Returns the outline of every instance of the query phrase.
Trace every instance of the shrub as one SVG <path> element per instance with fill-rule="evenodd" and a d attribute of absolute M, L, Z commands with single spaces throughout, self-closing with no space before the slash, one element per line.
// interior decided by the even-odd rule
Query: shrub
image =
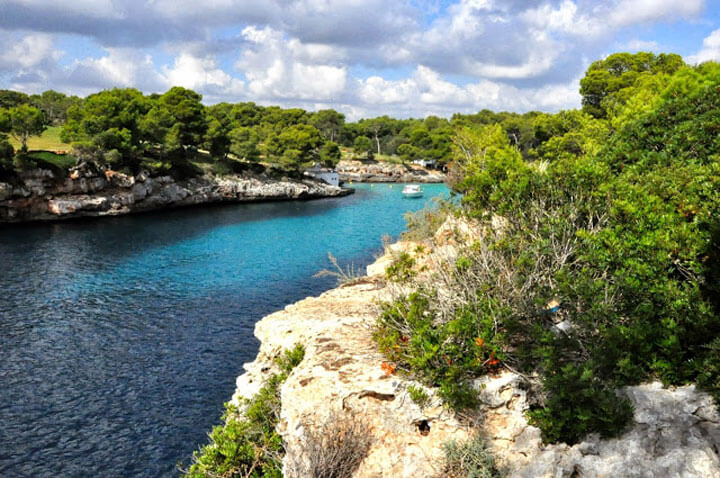
<path fill-rule="evenodd" d="M 386 274 L 387 278 L 394 282 L 405 283 L 414 277 L 416 273 L 413 269 L 415 263 L 415 259 L 411 255 L 406 252 L 401 252 L 395 259 L 386 269 Z"/>
<path fill-rule="evenodd" d="M 418 211 L 405 213 L 405 218 L 407 230 L 402 235 L 403 240 L 412 241 L 422 241 L 432 238 L 436 232 L 444 222 L 446 218 L 451 211 L 450 205 L 441 202 L 437 202 L 433 205 L 428 205 Z"/>
<path fill-rule="evenodd" d="M 271 478 L 282 478 L 282 458 L 284 454 L 284 447 L 282 439 L 275 429 L 278 422 L 281 404 L 279 388 L 293 368 L 299 364 L 304 356 L 304 348 L 299 344 L 292 349 L 284 352 L 275 362 L 283 372 L 271 376 L 255 396 L 242 402 L 239 408 L 227 402 L 223 425 L 215 426 L 209 436 L 211 442 L 193 454 L 193 464 L 184 474 L 192 478 L 209 477 L 232 478 L 236 477 Z"/>
<path fill-rule="evenodd" d="M 424 408 L 428 405 L 430 401 L 430 397 L 425 390 L 420 387 L 412 386 L 408 386 L 408 392 L 410 397 L 412 401 L 418 405 L 419 407 Z"/>
<path fill-rule="evenodd" d="M 289 475 L 298 478 L 344 478 L 352 476 L 369 452 L 372 442 L 372 436 L 365 420 L 361 417 L 354 415 L 341 415 L 337 412 L 331 414 L 327 421 L 319 428 L 307 428 L 302 444 L 301 453 L 298 459 L 292 464 Z"/>
<path fill-rule="evenodd" d="M 497 465 L 494 456 L 487 446 L 485 439 L 480 434 L 473 438 L 464 442 L 459 443 L 455 441 L 451 441 L 442 446 L 445 453 L 445 468 L 440 478 L 500 478 L 506 475 L 505 471 Z"/>
<path fill-rule="evenodd" d="M 532 421 L 542 429 L 544 440 L 574 443 L 592 431 L 608 437 L 620 434 L 633 413 L 628 401 L 615 396 L 616 388 L 657 377 L 667 384 L 681 384 L 694 381 L 720 398 L 720 346 L 716 340 L 720 333 L 720 226 L 720 137 L 717 133 L 720 114 L 720 64 L 707 64 L 663 76 L 663 88 L 652 82 L 652 105 L 640 113 L 614 118 L 615 131 L 601 149 L 591 137 L 592 148 L 568 149 L 541 168 L 524 162 L 498 125 L 459 130 L 455 140 L 455 190 L 461 193 L 464 213 L 480 221 L 486 233 L 480 242 L 460 248 L 459 255 L 440 264 L 428 280 L 415 279 L 417 290 L 385 305 L 378 323 L 377 342 L 390 359 L 426 383 L 440 388 L 440 393 L 452 405 L 468 406 L 472 392 L 466 386 L 473 378 L 492 371 L 490 360 L 541 377 L 544 402 L 529 414 Z M 388 273 L 405 280 L 407 258 Z M 505 220 L 501 231 L 493 231 L 493 216 Z M 582 130 L 571 132 L 580 145 L 584 140 Z M 641 83 L 636 94 L 645 98 Z M 482 357 L 473 342 L 482 344 Z"/>

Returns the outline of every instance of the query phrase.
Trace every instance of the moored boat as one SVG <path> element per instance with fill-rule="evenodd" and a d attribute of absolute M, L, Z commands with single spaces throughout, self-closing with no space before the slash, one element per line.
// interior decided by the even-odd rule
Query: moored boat
<path fill-rule="evenodd" d="M 402 191 L 403 196 L 407 198 L 417 198 L 422 197 L 423 193 L 422 188 L 418 185 L 406 185 Z"/>

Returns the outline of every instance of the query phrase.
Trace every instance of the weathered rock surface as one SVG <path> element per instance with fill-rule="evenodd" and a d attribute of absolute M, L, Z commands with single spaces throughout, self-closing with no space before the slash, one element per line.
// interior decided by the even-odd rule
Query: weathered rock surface
<path fill-rule="evenodd" d="M 234 176 L 203 176 L 178 182 L 169 176 L 151 177 L 143 173 L 136 176 L 130 176 L 114 171 L 99 171 L 85 168 L 73 170 L 69 178 L 55 178 L 50 170 L 36 170 L 24 175 L 18 184 L 0 183 L 0 223 L 59 219 L 88 216 L 110 216 L 157 209 L 209 203 L 296 199 L 307 199 L 348 195 L 351 190 L 330 186 L 322 182 L 309 179 L 299 180 L 273 180 L 256 177 Z"/>
<path fill-rule="evenodd" d="M 305 358 L 282 386 L 282 419 L 278 428 L 287 443 L 286 465 L 301 458 L 307 428 L 321 426 L 332 413 L 359 414 L 371 428 L 374 441 L 369 454 L 354 477 L 436 477 L 442 469 L 442 444 L 451 439 L 461 440 L 472 435 L 478 428 L 486 434 L 495 453 L 513 478 L 564 477 L 720 477 L 720 417 L 710 397 L 692 387 L 664 388 L 657 382 L 620 390 L 635 406 L 634 422 L 622 437 L 608 440 L 595 436 L 571 447 L 563 444 L 546 446 L 542 444 L 540 430 L 528 424 L 525 415 L 532 401 L 525 378 L 510 372 L 484 377 L 475 383 L 482 405 L 472 421 L 479 425 L 474 429 L 443 407 L 430 389 L 424 388 L 431 396 L 431 403 L 422 409 L 408 397 L 408 386 L 420 384 L 397 374 L 388 374 L 382 367 L 384 358 L 378 353 L 372 339 L 372 327 L 378 310 L 373 302 L 385 296 L 387 289 L 380 276 L 387 256 L 412 249 L 412 243 L 401 243 L 368 269 L 372 276 L 362 283 L 329 291 L 316 298 L 308 298 L 266 317 L 256 324 L 255 334 L 262 343 L 256 360 L 245 365 L 246 372 L 238 378 L 235 399 L 252 396 L 275 367 L 272 360 L 283 351 L 301 342 L 306 348 Z M 447 228 L 438 232 L 447 235 Z"/>
<path fill-rule="evenodd" d="M 445 179 L 445 175 L 438 171 L 427 169 L 417 165 L 405 165 L 382 162 L 365 162 L 354 160 L 341 160 L 336 167 L 341 181 L 368 182 L 403 182 L 426 183 L 442 183 Z"/>

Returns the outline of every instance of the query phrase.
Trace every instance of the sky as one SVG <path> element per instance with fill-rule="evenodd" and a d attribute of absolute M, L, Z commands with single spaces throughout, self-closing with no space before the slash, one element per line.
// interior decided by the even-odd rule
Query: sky
<path fill-rule="evenodd" d="M 163 92 L 178 84 L 201 93 L 206 104 L 246 101 L 314 110 L 334 108 L 352 120 L 386 114 L 396 117 L 448 116 L 455 112 L 472 113 L 484 108 L 519 112 L 538 110 L 551 112 L 580 106 L 579 81 L 591 62 L 618 51 L 678 52 L 690 63 L 720 59 L 720 0 L 147 0 L 0 0 L 0 88 L 36 93 L 50 89 L 82 96 L 112 87 L 134 87 L 146 93 Z"/>

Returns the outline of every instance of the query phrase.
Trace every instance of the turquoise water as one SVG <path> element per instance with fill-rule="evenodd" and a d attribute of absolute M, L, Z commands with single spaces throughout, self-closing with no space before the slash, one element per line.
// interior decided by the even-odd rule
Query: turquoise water
<path fill-rule="evenodd" d="M 344 264 L 368 265 L 380 248 L 383 234 L 397 237 L 404 227 L 403 212 L 422 208 L 429 197 L 448 193 L 444 185 L 424 185 L 425 199 L 402 199 L 400 185 L 360 185 L 354 195 L 342 198 L 302 202 L 267 203 L 197 208 L 95 220 L 1 228 L 0 233 L 0 476 L 175 476 L 177 462 L 187 463 L 192 451 L 205 441 L 207 431 L 219 420 L 223 402 L 230 398 L 243 363 L 253 359 L 258 345 L 252 334 L 254 323 L 261 317 L 309 295 L 316 295 L 333 286 L 332 278 L 311 278 L 320 269 L 328 267 L 327 252 L 331 252 Z"/>

